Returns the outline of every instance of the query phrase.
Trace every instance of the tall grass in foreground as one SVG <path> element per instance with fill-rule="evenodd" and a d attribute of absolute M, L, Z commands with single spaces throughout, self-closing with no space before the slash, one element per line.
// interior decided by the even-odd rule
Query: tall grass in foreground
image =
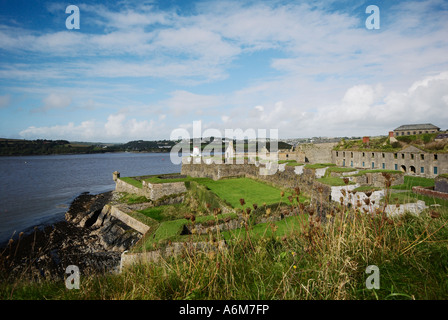
<path fill-rule="evenodd" d="M 428 209 L 419 216 L 407 214 L 400 217 L 390 218 L 378 211 L 367 214 L 356 209 L 341 207 L 332 211 L 325 217 L 316 216 L 313 209 L 297 205 L 294 209 L 300 227 L 295 231 L 279 232 L 273 223 L 266 223 L 266 237 L 255 237 L 252 233 L 254 227 L 249 224 L 245 225 L 246 237 L 237 237 L 229 241 L 227 250 L 175 257 L 149 264 L 143 264 L 124 270 L 120 275 L 92 276 L 81 274 L 80 290 L 67 290 L 63 282 L 17 283 L 0 285 L 0 299 L 232 299 L 448 299 L 448 208 Z M 377 265 L 380 271 L 380 289 L 366 289 L 366 268 L 370 265 Z M 217 243 L 223 235 L 210 233 L 210 243 Z"/>

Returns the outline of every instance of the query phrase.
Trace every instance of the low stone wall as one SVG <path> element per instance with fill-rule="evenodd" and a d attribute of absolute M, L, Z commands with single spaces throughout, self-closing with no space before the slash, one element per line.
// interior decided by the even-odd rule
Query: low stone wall
<path fill-rule="evenodd" d="M 402 204 L 398 206 L 394 205 L 388 205 L 385 209 L 385 211 L 388 216 L 392 216 L 401 215 L 407 212 L 413 214 L 417 215 L 421 213 L 423 210 L 427 208 L 427 207 L 424 201 L 419 200 L 415 203 L 412 203 Z"/>
<path fill-rule="evenodd" d="M 157 184 L 152 184 L 142 180 L 142 190 L 143 188 L 147 194 L 149 190 L 149 194 L 148 198 L 152 200 L 156 200 L 161 198 L 167 196 L 174 194 L 180 194 L 186 192 L 187 190 L 184 182 L 161 183 Z"/>
<path fill-rule="evenodd" d="M 115 181 L 116 183 L 115 191 L 118 192 L 129 193 L 134 194 L 139 196 L 143 196 L 147 197 L 147 194 L 146 194 L 144 189 L 143 188 L 139 188 L 127 183 L 119 178 Z"/>
<path fill-rule="evenodd" d="M 434 190 L 421 187 L 413 187 L 412 190 L 415 193 L 424 195 L 432 197 L 441 199 L 448 200 L 448 193 L 437 191 Z"/>
<path fill-rule="evenodd" d="M 187 190 L 184 182 L 172 182 L 153 184 L 149 183 L 145 181 L 142 181 L 142 188 L 139 188 L 127 183 L 119 178 L 116 181 L 116 185 L 115 192 L 124 192 L 146 197 L 147 198 L 153 200 L 157 200 L 161 198 L 175 194 L 181 194 L 186 192 Z"/>
<path fill-rule="evenodd" d="M 165 248 L 160 249 L 148 252 L 140 253 L 133 253 L 123 252 L 122 257 L 121 255 L 120 272 L 124 268 L 137 264 L 157 262 L 161 259 L 166 258 L 177 256 L 184 253 L 188 253 L 193 254 L 198 252 L 202 252 L 206 253 L 211 251 L 224 250 L 226 249 L 226 245 L 224 240 L 220 241 L 212 244 L 208 242 L 181 242 L 173 243 Z"/>
<path fill-rule="evenodd" d="M 384 188 L 386 187 L 386 179 L 381 172 L 376 172 L 372 173 L 367 173 L 360 175 L 355 175 L 351 177 L 354 182 L 362 186 L 366 185 L 370 185 L 375 187 Z M 404 174 L 401 174 L 397 173 L 395 174 L 390 174 L 391 180 L 390 178 L 391 186 L 404 184 Z"/>
<path fill-rule="evenodd" d="M 104 208 L 109 207 L 108 209 L 110 210 L 110 214 L 120 220 L 127 225 L 137 231 L 144 235 L 145 233 L 149 231 L 150 227 L 145 224 L 131 217 L 114 206 L 110 206 L 108 205 Z"/>

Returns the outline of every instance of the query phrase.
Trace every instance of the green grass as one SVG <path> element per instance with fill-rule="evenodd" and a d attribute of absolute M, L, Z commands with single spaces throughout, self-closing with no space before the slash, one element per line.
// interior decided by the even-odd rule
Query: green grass
<path fill-rule="evenodd" d="M 119 179 L 129 184 L 138 188 L 142 188 L 142 182 L 138 180 L 133 177 L 120 177 Z"/>
<path fill-rule="evenodd" d="M 134 194 L 126 193 L 122 193 L 120 198 L 119 201 L 119 202 L 129 204 L 135 204 L 140 203 L 151 202 L 151 200 L 143 196 L 139 196 Z"/>
<path fill-rule="evenodd" d="M 154 184 L 167 183 L 182 182 L 191 181 L 195 179 L 197 179 L 188 176 L 184 178 L 162 179 L 161 176 L 168 176 L 173 175 L 171 176 L 181 175 L 179 174 L 170 174 L 168 175 L 156 175 L 148 178 L 144 178 L 143 180 L 150 183 Z"/>
<path fill-rule="evenodd" d="M 211 179 L 203 180 L 200 183 L 204 185 L 220 198 L 224 200 L 234 208 L 241 208 L 252 207 L 253 203 L 260 206 L 265 203 L 267 205 L 279 202 L 288 202 L 287 197 L 292 194 L 289 192 L 284 192 L 284 198 L 281 197 L 281 190 L 277 188 L 255 180 L 248 178 L 232 178 L 228 179 L 224 179 L 215 181 Z M 240 199 L 244 199 L 245 205 L 241 207 Z"/>
<path fill-rule="evenodd" d="M 80 290 L 66 290 L 64 280 L 11 283 L 0 281 L 0 299 L 103 300 L 321 300 L 394 300 L 398 299 L 435 300 L 448 300 L 448 241 L 448 209 L 439 209 L 439 217 L 433 218 L 427 211 L 418 216 L 411 215 L 382 219 L 373 215 L 357 214 L 347 217 L 354 212 L 337 213 L 330 224 L 319 224 L 315 217 L 295 216 L 274 224 L 251 227 L 247 232 L 240 230 L 242 236 L 231 237 L 226 251 L 212 253 L 199 253 L 163 259 L 159 262 L 134 266 L 119 274 L 95 275 L 81 274 Z M 366 267 L 376 265 L 380 271 L 380 289 L 366 289 Z M 294 224 L 299 229 L 290 232 L 288 228 Z"/>
<path fill-rule="evenodd" d="M 352 168 L 340 167 L 331 167 L 326 170 L 329 172 L 335 172 L 339 173 L 352 172 L 356 171 L 357 169 Z"/>
<path fill-rule="evenodd" d="M 424 195 L 414 193 L 411 191 L 406 191 L 408 192 L 392 193 L 389 196 L 389 203 L 392 204 L 400 204 L 416 202 L 418 200 L 423 200 L 427 206 L 434 205 L 432 204 L 437 204 L 442 206 L 448 208 L 448 200 L 441 199 Z"/>
<path fill-rule="evenodd" d="M 225 231 L 221 233 L 222 237 L 227 241 L 236 241 L 250 237 L 252 239 L 262 239 L 266 237 L 271 237 L 276 236 L 280 237 L 289 236 L 299 233 L 303 231 L 303 227 L 308 224 L 308 215 L 302 215 L 298 217 L 294 216 L 288 217 L 276 222 L 259 223 L 251 227 L 248 234 L 244 228 L 241 228 L 233 230 Z"/>
<path fill-rule="evenodd" d="M 309 164 L 305 165 L 305 168 L 310 169 L 320 169 L 328 167 L 332 167 L 336 166 L 335 164 L 331 163 L 318 163 L 316 164 Z"/>
<path fill-rule="evenodd" d="M 138 212 L 159 222 L 169 220 L 173 220 L 181 216 L 187 212 L 188 208 L 186 208 L 181 204 L 175 204 L 171 205 L 166 205 L 151 207 L 143 210 L 139 210 Z"/>
<path fill-rule="evenodd" d="M 299 163 L 295 160 L 281 160 L 277 162 L 279 163 L 277 164 L 282 164 L 286 163 L 286 166 L 302 166 L 303 164 L 304 163 Z"/>
<path fill-rule="evenodd" d="M 360 187 L 353 189 L 353 191 L 360 192 L 377 191 L 382 190 L 382 188 L 371 186 L 360 186 Z"/>
<path fill-rule="evenodd" d="M 146 236 L 144 241 L 133 251 L 144 251 L 153 250 L 153 244 L 159 244 L 163 242 L 172 241 L 177 241 L 182 242 L 191 240 L 191 236 L 187 235 L 181 235 L 184 225 L 191 225 L 191 221 L 184 218 L 180 219 L 170 220 L 161 222 L 156 230 L 152 233 Z M 237 218 L 237 215 L 233 213 L 226 214 L 220 214 L 216 216 L 211 215 L 207 216 L 197 216 L 195 220 L 195 224 L 200 224 L 217 220 L 220 224 L 227 218 L 233 219 Z M 201 240 L 200 238 L 195 240 Z"/>
<path fill-rule="evenodd" d="M 406 190 L 412 190 L 412 187 L 416 186 L 427 187 L 433 187 L 435 184 L 434 179 L 421 177 L 405 176 L 404 177 L 404 183 L 400 185 L 396 185 L 391 187 L 391 189 Z"/>
<path fill-rule="evenodd" d="M 327 185 L 334 186 L 344 186 L 346 185 L 342 178 L 338 177 L 323 177 L 315 180 L 317 181 Z M 351 181 L 349 181 L 348 185 L 354 185 L 355 183 Z"/>
<path fill-rule="evenodd" d="M 354 176 L 360 176 L 369 173 L 380 173 L 397 174 L 403 174 L 403 172 L 401 171 L 395 170 L 377 169 L 372 169 L 370 170 L 363 170 L 353 175 Z"/>

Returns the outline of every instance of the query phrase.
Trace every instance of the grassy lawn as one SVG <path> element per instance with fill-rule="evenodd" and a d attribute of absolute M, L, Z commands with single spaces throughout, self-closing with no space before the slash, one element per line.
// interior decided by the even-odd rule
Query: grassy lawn
<path fill-rule="evenodd" d="M 434 180 L 435 179 L 419 177 L 405 176 L 404 179 L 404 183 L 401 185 L 396 185 L 391 187 L 391 189 L 406 190 L 412 190 L 412 187 L 416 186 L 427 187 L 432 187 L 435 185 Z"/>
<path fill-rule="evenodd" d="M 353 191 L 359 192 L 378 191 L 383 189 L 381 188 L 372 186 L 368 186 L 368 185 L 366 186 L 361 186 L 357 188 L 356 187 Z"/>
<path fill-rule="evenodd" d="M 309 164 L 305 165 L 305 168 L 312 169 L 320 169 L 328 167 L 332 167 L 336 166 L 335 164 L 331 163 L 318 163 L 316 164 Z"/>
<path fill-rule="evenodd" d="M 411 191 L 406 191 L 408 192 L 392 193 L 390 194 L 389 199 L 389 203 L 392 204 L 397 204 L 412 203 L 417 201 L 418 200 L 423 200 L 427 206 L 433 205 L 434 204 L 438 204 L 444 207 L 448 208 L 448 200 L 440 199 L 424 195 L 418 194 L 416 194 Z"/>
<path fill-rule="evenodd" d="M 293 216 L 285 218 L 279 221 L 274 222 L 260 223 L 250 228 L 249 233 L 243 228 L 233 230 L 225 231 L 221 233 L 222 237 L 227 241 L 237 240 L 244 239 L 249 235 L 252 239 L 261 239 L 265 237 L 271 237 L 276 236 L 280 237 L 293 235 L 303 231 L 303 227 L 308 224 L 308 215 L 302 215 L 298 216 Z"/>
<path fill-rule="evenodd" d="M 326 170 L 329 172 L 339 172 L 337 173 L 352 172 L 356 171 L 358 170 L 353 168 L 339 167 L 331 167 Z"/>
<path fill-rule="evenodd" d="M 120 177 L 119 179 L 125 182 L 138 188 L 142 188 L 142 182 L 132 177 Z"/>
<path fill-rule="evenodd" d="M 126 193 L 122 193 L 120 199 L 118 200 L 122 203 L 131 204 L 143 203 L 147 202 L 151 202 L 151 200 L 143 196 L 138 196 L 134 194 Z"/>
<path fill-rule="evenodd" d="M 184 177 L 176 178 L 166 178 L 164 179 L 159 177 L 168 176 L 180 176 L 180 174 L 176 173 L 178 174 L 160 175 L 152 176 L 148 178 L 146 178 L 143 180 L 152 184 L 168 183 L 179 182 L 183 182 L 196 180 L 198 178 L 193 178 L 188 176 L 183 178 Z"/>
<path fill-rule="evenodd" d="M 371 170 L 365 170 L 361 171 L 356 174 L 353 175 L 356 176 L 360 176 L 369 173 L 383 173 L 396 174 L 400 174 L 404 173 L 402 171 L 394 170 L 377 169 L 373 169 Z"/>
<path fill-rule="evenodd" d="M 302 166 L 303 164 L 304 163 L 299 163 L 295 160 L 281 160 L 277 162 L 279 163 L 277 164 L 282 164 L 286 163 L 287 166 Z"/>
<path fill-rule="evenodd" d="M 209 179 L 205 179 L 199 182 L 208 188 L 219 197 L 223 199 L 234 208 L 242 208 L 251 207 L 254 203 L 260 206 L 266 203 L 266 205 L 281 202 L 288 202 L 287 197 L 292 194 L 289 192 L 284 192 L 284 198 L 281 197 L 281 190 L 277 188 L 249 178 L 232 178 L 230 179 L 224 179 L 216 181 Z M 246 204 L 243 207 L 240 203 L 240 199 L 244 199 Z"/>
<path fill-rule="evenodd" d="M 342 178 L 338 177 L 325 177 L 315 180 L 317 181 L 327 185 L 334 186 L 344 186 L 346 185 Z M 351 181 L 349 181 L 348 185 L 354 185 L 355 183 Z"/>

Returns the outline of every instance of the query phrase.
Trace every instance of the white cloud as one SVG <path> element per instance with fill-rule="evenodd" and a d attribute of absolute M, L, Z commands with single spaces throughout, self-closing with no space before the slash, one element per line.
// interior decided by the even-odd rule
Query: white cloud
<path fill-rule="evenodd" d="M 177 90 L 172 92 L 171 93 L 171 97 L 158 103 L 158 108 L 166 111 L 163 112 L 168 112 L 173 115 L 178 117 L 180 116 L 184 117 L 187 115 L 192 116 L 202 114 L 213 109 L 216 109 L 223 106 L 225 102 L 222 97 L 218 96 L 210 95 L 204 95 L 196 94 L 183 90 Z"/>
<path fill-rule="evenodd" d="M 64 96 L 61 87 L 53 84 L 57 81 L 67 88 L 72 82 L 78 85 L 79 95 L 73 89 L 70 94 L 80 106 L 104 108 L 103 119 L 96 119 L 89 132 L 105 139 L 118 139 L 123 137 L 151 136 L 167 117 L 174 128 L 181 117 L 183 122 L 204 119 L 204 126 L 245 128 L 250 127 L 279 128 L 282 136 L 348 135 L 383 131 L 404 122 L 446 122 L 447 91 L 446 74 L 439 71 L 448 69 L 446 32 L 448 28 L 447 3 L 439 0 L 401 2 L 384 12 L 381 29 L 373 32 L 364 28 L 364 20 L 351 7 L 346 10 L 332 11 L 315 1 L 308 3 L 213 1 L 200 1 L 188 14 L 170 9 L 163 11 L 151 6 L 127 3 L 118 11 L 105 6 L 80 5 L 85 25 L 95 24 L 95 32 L 51 32 L 0 26 L 0 45 L 2 52 L 39 57 L 31 62 L 0 63 L 0 79 L 27 82 L 36 92 L 44 86 L 35 87 L 34 82 L 45 83 L 52 93 L 44 99 L 38 112 L 77 105 Z M 118 92 L 111 87 L 118 81 L 137 91 Z M 61 126 L 68 131 L 77 132 L 81 125 Z M 150 93 L 142 94 L 143 87 L 157 87 Z M 39 128 L 33 127 L 25 133 L 38 132 Z M 147 121 L 137 116 L 142 114 L 149 115 Z M 156 79 L 167 79 L 168 86 L 163 80 L 160 85 Z M 364 6 L 358 2 L 357 7 L 363 12 Z M 81 87 L 80 79 L 90 85 Z M 49 133 L 55 125 L 44 129 Z M 158 117 L 160 123 L 151 122 Z"/>
<path fill-rule="evenodd" d="M 138 120 L 134 118 L 128 119 L 125 114 L 112 114 L 107 117 L 107 122 L 101 122 L 93 120 L 83 121 L 77 126 L 73 121 L 63 125 L 47 126 L 41 127 L 31 126 L 19 133 L 21 137 L 29 139 L 43 138 L 52 139 L 64 139 L 74 141 L 82 140 L 87 141 L 118 142 L 126 142 L 132 140 L 138 140 L 143 139 L 148 140 L 161 139 L 165 136 L 169 136 L 169 133 L 165 127 L 164 123 L 159 121 L 158 123 L 152 120 Z"/>
<path fill-rule="evenodd" d="M 68 107 L 71 103 L 72 102 L 72 98 L 68 95 L 63 94 L 59 93 L 51 93 L 46 97 L 42 100 L 43 106 L 38 108 L 35 108 L 30 111 L 35 112 L 46 112 L 53 109 L 64 109 Z"/>

